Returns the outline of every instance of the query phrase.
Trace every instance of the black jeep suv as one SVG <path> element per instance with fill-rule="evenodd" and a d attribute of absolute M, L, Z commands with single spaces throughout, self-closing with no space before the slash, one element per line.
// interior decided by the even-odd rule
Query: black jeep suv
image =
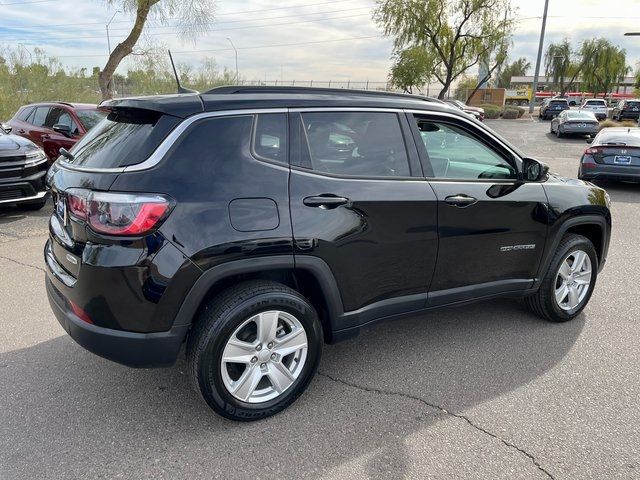
<path fill-rule="evenodd" d="M 252 87 L 226 87 L 203 93 L 113 100 L 103 103 L 110 115 L 53 164 L 48 176 L 55 204 L 45 251 L 48 297 L 59 322 L 79 344 L 99 355 L 133 367 L 173 365 L 184 343 L 193 381 L 211 407 L 226 417 L 243 420 L 262 418 L 284 409 L 302 393 L 316 370 L 324 343 L 355 336 L 363 326 L 444 306 L 500 296 L 523 297 L 536 314 L 555 322 L 571 320 L 585 308 L 607 255 L 611 224 L 608 197 L 604 190 L 585 182 L 550 175 L 544 165 L 522 153 L 473 118 L 440 102 L 419 97 L 340 90 Z"/>

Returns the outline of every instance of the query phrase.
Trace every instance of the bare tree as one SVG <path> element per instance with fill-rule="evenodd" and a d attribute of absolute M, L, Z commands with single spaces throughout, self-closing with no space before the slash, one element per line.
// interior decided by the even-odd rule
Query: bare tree
<path fill-rule="evenodd" d="M 216 4 L 215 0 L 105 0 L 108 4 L 120 9 L 124 12 L 135 16 L 135 22 L 127 37 L 113 49 L 105 66 L 99 74 L 99 84 L 103 99 L 113 98 L 113 91 L 111 81 L 116 70 L 124 58 L 132 53 L 142 34 L 146 23 L 149 18 L 155 18 L 165 25 L 175 26 L 183 39 L 194 39 L 197 35 L 205 30 L 213 20 Z"/>

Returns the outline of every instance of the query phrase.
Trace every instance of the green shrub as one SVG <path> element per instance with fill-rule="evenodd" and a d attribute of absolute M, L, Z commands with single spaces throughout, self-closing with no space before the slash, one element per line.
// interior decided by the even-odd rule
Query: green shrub
<path fill-rule="evenodd" d="M 502 118 L 507 119 L 516 119 L 522 117 L 526 111 L 526 109 L 516 106 L 507 105 L 505 106 L 502 114 Z"/>
<path fill-rule="evenodd" d="M 501 108 L 495 105 L 489 104 L 484 104 L 479 106 L 481 107 L 479 108 L 483 108 L 485 112 L 485 117 L 489 119 L 495 119 L 500 118 L 501 110 Z"/>
<path fill-rule="evenodd" d="M 509 107 L 505 108 L 502 114 L 502 118 L 505 119 L 517 119 L 519 115 L 519 111 L 517 109 L 513 108 L 507 108 Z"/>
<path fill-rule="evenodd" d="M 620 122 L 609 119 L 599 122 L 599 130 L 610 127 L 636 127 L 637 123 L 633 121 L 627 120 L 622 121 Z"/>

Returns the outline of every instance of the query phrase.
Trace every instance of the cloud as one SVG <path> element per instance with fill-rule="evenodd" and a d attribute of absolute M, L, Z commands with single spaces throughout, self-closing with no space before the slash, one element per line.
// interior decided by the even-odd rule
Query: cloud
<path fill-rule="evenodd" d="M 206 57 L 214 57 L 220 66 L 234 70 L 235 54 L 226 37 L 231 38 L 238 50 L 239 70 L 248 79 L 280 79 L 281 73 L 286 80 L 347 81 L 386 81 L 392 49 L 391 41 L 381 37 L 380 32 L 371 19 L 372 0 L 295 0 L 284 6 L 280 0 L 239 0 L 232 2 L 220 1 L 215 24 L 194 43 L 184 43 L 177 34 L 172 21 L 167 27 L 156 21 L 149 23 L 147 31 L 152 42 L 158 42 L 171 48 L 179 62 L 196 64 Z M 107 43 L 105 25 L 116 10 L 97 0 L 58 0 L 36 4 L 3 6 L 0 22 L 0 45 L 22 43 L 28 48 L 39 47 L 56 56 L 68 67 L 103 66 L 107 58 Z M 623 32 L 640 24 L 640 2 L 636 0 L 616 0 L 612 9 L 612 2 L 591 0 L 565 0 L 551 3 L 545 45 L 568 36 L 575 45 L 587 38 L 602 36 L 627 49 L 629 63 L 633 66 L 640 58 L 640 37 L 622 37 Z M 534 64 L 538 43 L 542 3 L 528 0 L 511 0 L 521 18 L 510 55 L 512 59 L 525 56 Z M 130 16 L 118 12 L 109 28 L 112 47 L 127 34 L 132 25 Z M 131 63 L 125 62 L 120 70 L 125 70 Z"/>

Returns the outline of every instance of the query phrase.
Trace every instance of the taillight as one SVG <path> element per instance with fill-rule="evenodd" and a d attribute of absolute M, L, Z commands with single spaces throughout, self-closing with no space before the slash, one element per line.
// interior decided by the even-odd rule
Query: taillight
<path fill-rule="evenodd" d="M 587 148 L 584 153 L 586 155 L 593 155 L 600 154 L 604 151 L 600 148 L 596 147 L 589 147 L 591 148 Z"/>
<path fill-rule="evenodd" d="M 149 194 L 125 194 L 105 192 L 95 192 L 79 189 L 71 189 L 66 192 L 69 211 L 73 216 L 86 221 L 90 228 L 96 232 L 109 235 L 133 236 L 145 234 L 158 226 L 160 222 L 167 217 L 172 207 L 172 202 L 164 196 Z"/>
<path fill-rule="evenodd" d="M 78 317 L 83 321 L 90 324 L 94 324 L 94 323 L 87 313 L 80 307 L 78 305 L 71 301 L 69 301 L 70 306 L 74 314 Z"/>

